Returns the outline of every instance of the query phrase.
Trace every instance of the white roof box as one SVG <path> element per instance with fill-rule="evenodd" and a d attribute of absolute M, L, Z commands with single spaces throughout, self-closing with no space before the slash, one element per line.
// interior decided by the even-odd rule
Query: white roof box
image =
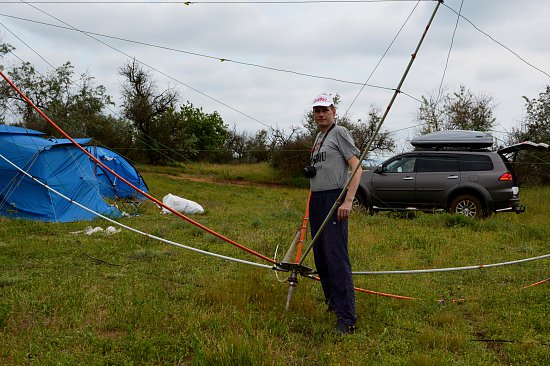
<path fill-rule="evenodd" d="M 450 147 L 473 148 L 490 148 L 493 144 L 493 137 L 489 133 L 480 131 L 458 130 L 448 130 L 444 131 L 438 131 L 420 136 L 412 140 L 411 143 L 414 147 L 421 148 L 439 148 Z"/>

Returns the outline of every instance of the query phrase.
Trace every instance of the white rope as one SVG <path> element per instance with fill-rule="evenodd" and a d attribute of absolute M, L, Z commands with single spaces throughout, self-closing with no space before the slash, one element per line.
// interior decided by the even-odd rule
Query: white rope
<path fill-rule="evenodd" d="M 491 264 L 460 267 L 442 268 L 431 269 L 413 270 L 401 270 L 379 271 L 366 271 L 352 272 L 353 275 L 368 275 L 391 274 L 409 274 L 426 273 L 445 272 L 467 270 L 480 269 L 491 268 L 495 267 L 515 264 L 542 259 L 550 257 L 550 254 L 546 254 L 546 255 L 506 262 Z"/>
<path fill-rule="evenodd" d="M 52 192 L 83 209 L 99 217 L 123 228 L 145 236 L 149 238 L 182 248 L 199 253 L 230 261 L 259 267 L 263 268 L 272 269 L 272 266 L 248 261 L 222 255 L 206 251 L 191 247 L 149 234 L 125 225 L 92 210 L 75 201 L 52 188 L 36 179 L 26 172 L 21 169 L 1 154 L 0 157 L 9 164 L 31 179 Z"/>
<path fill-rule="evenodd" d="M 0 157 L 23 174 L 42 186 L 73 204 L 103 219 L 128 230 L 162 242 L 195 252 L 211 256 L 221 259 L 268 269 L 273 269 L 273 266 L 248 261 L 226 256 L 206 251 L 178 243 L 150 234 L 144 232 L 125 225 L 92 210 L 66 196 L 36 179 L 28 173 L 17 166 L 1 154 Z M 461 267 L 439 268 L 433 269 L 411 270 L 370 271 L 364 271 L 352 272 L 353 275 L 369 275 L 392 274 L 409 274 L 426 273 L 445 272 L 467 270 L 491 268 L 495 267 L 515 264 L 542 259 L 549 258 L 550 254 L 542 255 L 541 256 L 518 260 L 493 264 L 479 265 Z"/>
<path fill-rule="evenodd" d="M 13 175 L 15 176 L 7 183 L 5 187 L 0 190 L 0 196 L 4 195 L 4 199 L 0 201 L 0 208 L 7 204 L 12 193 L 16 190 L 18 185 L 19 185 L 23 178 L 23 176 L 18 177 L 17 175 Z M 28 170 L 30 170 L 38 158 L 40 152 L 38 151 L 33 155 L 32 159 L 27 162 L 26 165 L 28 164 Z M 19 149 L 16 144 L 17 151 Z"/>

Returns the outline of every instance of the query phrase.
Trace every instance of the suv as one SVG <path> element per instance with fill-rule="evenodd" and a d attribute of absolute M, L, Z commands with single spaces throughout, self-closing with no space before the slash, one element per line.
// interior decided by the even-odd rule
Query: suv
<path fill-rule="evenodd" d="M 370 211 L 399 211 L 418 210 L 428 212 L 442 210 L 477 218 L 485 217 L 492 213 L 505 211 L 519 213 L 526 209 L 519 202 L 517 180 L 512 170 L 510 157 L 514 158 L 518 152 L 527 148 L 547 149 L 549 145 L 526 142 L 508 147 L 495 152 L 488 149 L 493 143 L 493 137 L 483 132 L 471 131 L 440 131 L 418 137 L 410 142 L 417 150 L 392 157 L 373 170 L 364 170 L 355 200 Z"/>

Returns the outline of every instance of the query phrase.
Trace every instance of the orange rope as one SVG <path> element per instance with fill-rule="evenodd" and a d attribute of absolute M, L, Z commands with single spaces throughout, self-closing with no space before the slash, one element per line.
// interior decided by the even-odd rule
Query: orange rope
<path fill-rule="evenodd" d="M 356 287 L 354 287 L 354 291 L 361 292 L 375 295 L 392 298 L 404 300 L 418 300 L 418 299 L 406 296 L 390 294 L 389 293 L 375 292 L 377 291 L 368 290 Z M 305 276 L 306 277 L 320 282 L 320 278 L 316 276 Z"/>
<path fill-rule="evenodd" d="M 245 251 L 273 264 L 277 263 L 272 259 L 243 246 L 232 240 L 191 219 L 181 213 L 166 205 L 162 202 L 132 184 L 104 164 L 86 150 L 74 140 L 39 109 L 25 94 L 18 89 L 4 73 L 0 69 L 0 74 L 21 97 L 63 136 L 69 140 L 96 163 L 100 165 L 112 174 L 135 190 L 155 203 L 203 230 Z"/>
<path fill-rule="evenodd" d="M 550 278 L 546 278 L 548 279 L 545 279 L 541 281 L 535 283 L 522 287 L 522 289 L 523 289 L 536 286 L 546 282 L 550 281 Z"/>

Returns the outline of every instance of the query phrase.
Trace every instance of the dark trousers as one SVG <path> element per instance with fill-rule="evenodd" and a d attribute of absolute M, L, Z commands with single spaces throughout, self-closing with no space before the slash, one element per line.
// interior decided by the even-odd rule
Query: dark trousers
<path fill-rule="evenodd" d="M 348 221 L 337 221 L 335 212 L 321 233 L 313 248 L 316 270 L 319 275 L 327 304 L 333 308 L 340 323 L 352 325 L 356 323 L 355 297 L 351 266 L 348 253 Z M 330 191 L 312 192 L 310 203 L 310 225 L 312 238 L 316 235 L 334 203 L 342 190 L 328 190 Z"/>

